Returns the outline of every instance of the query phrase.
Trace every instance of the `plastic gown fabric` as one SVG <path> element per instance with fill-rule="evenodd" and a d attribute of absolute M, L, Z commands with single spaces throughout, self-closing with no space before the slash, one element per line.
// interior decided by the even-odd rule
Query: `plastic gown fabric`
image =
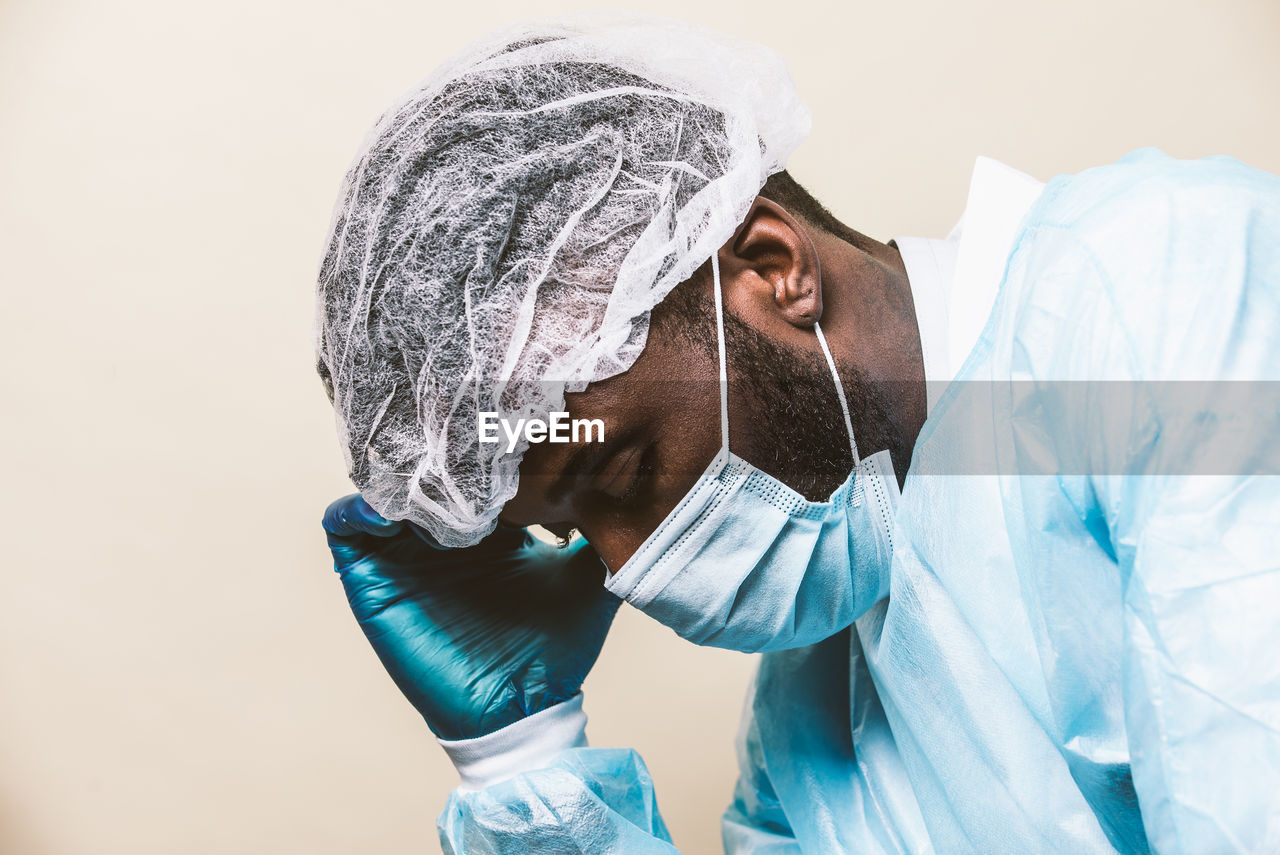
<path fill-rule="evenodd" d="M 1248 430 L 1229 432 L 1210 406 L 1176 413 L 1172 397 L 1151 391 L 1166 381 L 1280 381 L 1280 180 L 1223 157 L 1185 163 L 1146 149 L 1110 166 L 1052 180 L 1022 221 L 988 325 L 919 435 L 897 516 L 890 593 L 846 630 L 811 647 L 763 654 L 738 743 L 742 773 L 723 825 L 727 851 L 758 853 L 1259 853 L 1280 851 L 1280 489 L 1275 460 L 1280 410 L 1254 411 Z M 565 752 L 551 765 L 477 792 L 454 792 L 439 823 L 447 852 L 672 852 L 644 763 L 629 750 L 584 748 Z M 984 441 L 993 471 L 959 471 L 956 456 Z M 1089 405 L 1100 389 L 1130 389 L 1125 409 Z M 1194 460 L 1224 448 L 1242 464 L 1195 468 Z M 1052 390 L 1078 381 L 1083 401 L 1067 406 Z"/>

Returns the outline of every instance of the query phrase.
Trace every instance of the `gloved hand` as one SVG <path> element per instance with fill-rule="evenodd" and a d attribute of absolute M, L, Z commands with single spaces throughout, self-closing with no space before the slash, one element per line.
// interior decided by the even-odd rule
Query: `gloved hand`
<path fill-rule="evenodd" d="M 539 541 L 522 529 L 501 526 L 476 546 L 458 549 L 441 548 L 425 531 L 409 523 L 385 520 L 356 493 L 331 503 L 322 523 L 353 613 L 392 678 L 439 738 L 453 740 L 482 736 L 574 696 L 597 657 L 620 601 L 603 587 L 605 566 L 583 539 L 563 548 Z"/>

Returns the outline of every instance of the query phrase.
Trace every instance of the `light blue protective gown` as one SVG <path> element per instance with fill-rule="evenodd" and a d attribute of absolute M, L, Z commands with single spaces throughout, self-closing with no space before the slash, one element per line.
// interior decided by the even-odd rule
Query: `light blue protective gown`
<path fill-rule="evenodd" d="M 1280 383 L 1280 179 L 1223 157 L 1186 162 L 1143 149 L 1110 166 L 1052 180 L 1025 217 L 987 327 L 918 439 L 896 520 L 891 593 L 846 631 L 814 646 L 763 655 L 739 741 L 742 774 L 723 824 L 727 851 L 756 853 L 1242 853 L 1280 853 L 1280 407 L 1270 384 Z M 580 748 L 564 752 L 550 766 L 476 792 L 454 792 L 439 822 L 446 852 L 673 852 L 643 762 L 629 749 Z M 1256 407 L 1221 401 L 1243 390 Z"/>

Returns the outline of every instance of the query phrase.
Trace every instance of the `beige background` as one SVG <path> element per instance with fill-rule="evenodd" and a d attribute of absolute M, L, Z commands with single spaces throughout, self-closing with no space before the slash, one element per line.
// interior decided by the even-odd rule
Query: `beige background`
<path fill-rule="evenodd" d="M 0 6 L 0 261 L 5 471 L 0 609 L 0 852 L 13 855 L 438 852 L 433 823 L 455 776 L 427 730 L 385 676 L 347 611 L 317 524 L 326 502 L 349 489 L 310 351 L 313 277 L 339 178 L 369 124 L 391 98 L 484 28 L 525 14 L 583 8 L 577 3 L 228 1 L 209 3 L 5 0 Z M 771 44 L 786 56 L 815 117 L 813 135 L 793 159 L 793 172 L 849 223 L 876 236 L 946 233 L 961 209 L 974 155 L 990 154 L 1043 179 L 1111 160 L 1148 143 L 1185 157 L 1223 152 L 1280 172 L 1280 5 L 1274 0 L 1077 0 L 1067 2 L 716 3 L 652 2 L 649 7 Z M 732 787 L 732 738 L 751 659 L 692 647 L 625 607 L 587 688 L 594 744 L 636 746 L 649 762 L 674 839 L 688 852 L 718 852 L 718 818 Z"/>

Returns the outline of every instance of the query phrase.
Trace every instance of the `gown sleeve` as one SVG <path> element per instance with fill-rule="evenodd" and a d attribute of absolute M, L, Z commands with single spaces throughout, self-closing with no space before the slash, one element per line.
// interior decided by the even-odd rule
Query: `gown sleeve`
<path fill-rule="evenodd" d="M 631 749 L 577 748 L 562 751 L 548 765 L 474 791 L 454 790 L 438 822 L 442 849 L 450 855 L 521 855 L 528 853 L 555 853 L 665 855 L 677 854 L 657 807 L 652 781 L 640 756 Z"/>
<path fill-rule="evenodd" d="M 574 698 L 475 740 L 440 741 L 460 773 L 462 784 L 452 792 L 437 822 L 442 848 L 451 855 L 524 855 L 528 853 L 636 853 L 640 855 L 669 855 L 676 852 L 658 808 L 653 783 L 640 755 L 631 749 L 593 748 L 587 746 L 581 693 Z"/>

